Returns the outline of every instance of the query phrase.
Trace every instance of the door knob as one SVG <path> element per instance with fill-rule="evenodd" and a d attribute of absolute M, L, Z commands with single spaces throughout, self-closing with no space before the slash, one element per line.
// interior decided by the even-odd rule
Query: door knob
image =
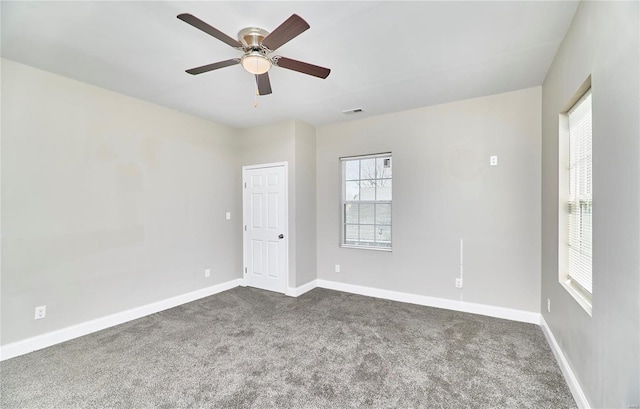
<path fill-rule="evenodd" d="M 283 234 L 279 234 L 278 238 L 281 239 L 285 238 L 284 237 L 284 235 Z"/>

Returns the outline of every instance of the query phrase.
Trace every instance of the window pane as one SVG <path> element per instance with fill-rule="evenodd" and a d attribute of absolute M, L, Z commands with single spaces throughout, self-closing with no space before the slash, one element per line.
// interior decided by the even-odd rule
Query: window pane
<path fill-rule="evenodd" d="M 346 180 L 357 180 L 360 178 L 359 173 L 360 161 L 358 160 L 353 160 L 349 161 L 345 161 L 345 176 Z"/>
<path fill-rule="evenodd" d="M 375 218 L 375 223 L 378 225 L 391 225 L 391 204 L 376 204 L 375 207 L 376 211 Z"/>
<path fill-rule="evenodd" d="M 346 204 L 345 207 L 345 223 L 350 224 L 359 224 L 358 213 L 359 208 L 358 210 L 359 205 L 357 204 Z"/>
<path fill-rule="evenodd" d="M 345 238 L 347 242 L 350 242 L 350 244 L 356 244 L 354 243 L 358 241 L 358 225 L 351 225 L 347 224 L 349 225 L 345 225 Z"/>
<path fill-rule="evenodd" d="M 576 283 L 590 294 L 592 290 L 592 159 L 592 130 L 591 95 L 588 91 L 583 98 L 575 104 L 568 113 L 569 129 L 569 172 L 568 235 L 569 239 L 568 258 L 568 275 L 572 282 Z"/>
<path fill-rule="evenodd" d="M 380 179 L 383 178 L 392 178 L 391 158 L 376 158 L 376 178 Z"/>
<path fill-rule="evenodd" d="M 360 194 L 360 200 L 371 200 L 371 201 L 375 200 L 376 182 L 375 180 L 361 180 L 360 185 L 361 189 Z"/>
<path fill-rule="evenodd" d="M 360 179 L 376 179 L 375 173 L 376 161 L 375 157 L 370 159 L 364 159 L 360 161 L 361 168 Z"/>
<path fill-rule="evenodd" d="M 391 157 L 373 157 L 361 156 L 342 160 L 343 177 L 342 185 L 344 194 L 342 206 L 343 232 L 343 244 L 353 246 L 391 248 L 391 208 L 392 188 Z"/>
<path fill-rule="evenodd" d="M 374 204 L 363 204 L 361 205 L 360 206 L 360 224 L 369 224 L 373 225 L 374 223 Z"/>
<path fill-rule="evenodd" d="M 391 242 L 391 227 L 389 226 L 376 226 L 376 241 L 381 244 L 390 244 Z"/>
<path fill-rule="evenodd" d="M 377 187 L 376 200 L 383 200 L 388 201 L 392 200 L 392 179 L 383 179 L 377 181 Z"/>
<path fill-rule="evenodd" d="M 360 183 L 357 181 L 349 181 L 345 182 L 345 201 L 355 201 L 360 200 L 359 187 Z"/>
<path fill-rule="evenodd" d="M 360 242 L 365 245 L 373 245 L 373 244 L 375 240 L 375 234 L 374 226 L 372 225 L 361 225 L 360 228 Z"/>

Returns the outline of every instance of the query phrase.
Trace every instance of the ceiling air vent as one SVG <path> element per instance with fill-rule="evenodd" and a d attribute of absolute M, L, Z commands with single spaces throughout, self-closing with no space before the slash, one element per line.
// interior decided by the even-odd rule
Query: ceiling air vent
<path fill-rule="evenodd" d="M 360 113 L 364 111 L 363 108 L 353 108 L 355 109 L 350 109 L 342 111 L 343 114 L 350 115 Z"/>

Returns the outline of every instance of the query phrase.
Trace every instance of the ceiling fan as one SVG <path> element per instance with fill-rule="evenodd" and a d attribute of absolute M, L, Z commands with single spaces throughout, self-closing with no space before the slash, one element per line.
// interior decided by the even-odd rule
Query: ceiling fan
<path fill-rule="evenodd" d="M 190 74 L 195 75 L 230 66 L 240 64 L 250 73 L 255 75 L 257 87 L 259 95 L 267 95 L 272 93 L 268 72 L 271 66 L 275 66 L 303 73 L 324 79 L 330 74 L 330 69 L 276 55 L 270 57 L 271 53 L 303 32 L 310 28 L 309 24 L 295 13 L 270 33 L 263 29 L 255 27 L 243 28 L 238 34 L 238 41 L 190 14 L 185 13 L 177 16 L 177 18 L 210 35 L 244 53 L 241 57 L 226 60 L 186 70 Z"/>

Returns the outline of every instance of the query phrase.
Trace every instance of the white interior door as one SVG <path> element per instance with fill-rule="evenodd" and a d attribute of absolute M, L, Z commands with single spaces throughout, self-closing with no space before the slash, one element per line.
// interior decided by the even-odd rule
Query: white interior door
<path fill-rule="evenodd" d="M 243 168 L 243 185 L 244 190 L 243 199 L 244 227 L 244 276 L 246 285 L 263 289 L 285 293 L 287 284 L 288 272 L 287 189 L 287 174 L 286 164 L 281 164 L 253 166 Z"/>

